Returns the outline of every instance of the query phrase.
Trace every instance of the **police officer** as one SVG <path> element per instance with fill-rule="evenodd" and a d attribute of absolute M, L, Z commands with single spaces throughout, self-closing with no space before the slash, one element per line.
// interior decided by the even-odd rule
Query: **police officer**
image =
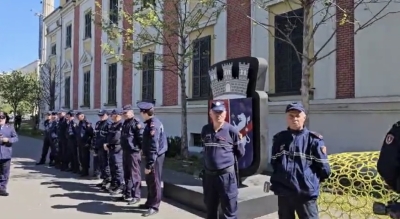
<path fill-rule="evenodd" d="M 67 133 L 68 138 L 67 142 L 67 146 L 66 153 L 67 151 L 66 158 L 67 162 L 70 166 L 68 170 L 68 171 L 72 171 L 74 173 L 79 173 L 80 171 L 80 167 L 78 155 L 77 136 L 77 125 L 74 120 L 74 117 L 75 113 L 71 110 L 66 114 L 67 124 L 68 122 Z"/>
<path fill-rule="evenodd" d="M 161 200 L 161 178 L 163 165 L 166 153 L 168 149 L 167 138 L 162 122 L 154 116 L 154 106 L 152 103 L 144 102 L 139 102 L 137 105 L 140 110 L 140 113 L 144 120 L 145 126 L 143 133 L 143 140 L 142 147 L 143 153 L 146 158 L 145 163 L 145 177 L 148 189 L 147 199 L 144 205 L 139 205 L 139 208 L 146 209 L 148 210 L 141 215 L 145 217 L 158 213 Z"/>
<path fill-rule="evenodd" d="M 110 193 L 113 195 L 119 194 L 123 191 L 125 186 L 124 181 L 122 161 L 123 153 L 120 140 L 123 122 L 122 119 L 122 110 L 116 109 L 111 112 L 112 118 L 112 124 L 110 125 L 106 144 L 104 144 L 104 150 L 108 150 L 110 159 L 109 161 L 111 176 L 111 180 Z"/>
<path fill-rule="evenodd" d="M 98 159 L 100 171 L 100 176 L 103 181 L 95 186 L 102 188 L 102 189 L 106 190 L 110 186 L 111 180 L 109 161 L 109 155 L 108 150 L 103 149 L 103 145 L 107 143 L 107 139 L 109 132 L 109 128 L 111 124 L 110 120 L 108 118 L 108 112 L 105 110 L 101 110 L 98 112 L 99 120 L 95 125 L 95 130 L 94 128 L 95 136 L 93 141 L 94 153 L 94 157 Z"/>
<path fill-rule="evenodd" d="M 17 134 L 12 126 L 8 124 L 6 124 L 6 116 L 4 112 L 0 112 L 0 196 L 8 196 L 9 194 L 7 191 L 7 186 L 10 174 L 10 170 L 12 153 L 12 145 L 18 141 L 18 137 Z"/>
<path fill-rule="evenodd" d="M 52 112 L 48 130 L 49 130 L 48 136 L 50 140 L 50 159 L 49 166 L 55 166 L 58 161 L 58 151 L 57 132 L 57 112 Z"/>
<path fill-rule="evenodd" d="M 51 130 L 51 125 L 50 127 L 52 116 L 52 111 L 51 113 L 50 111 L 46 113 L 46 118 L 43 124 L 44 124 L 44 136 L 42 150 L 41 158 L 40 158 L 39 162 L 36 163 L 36 165 L 42 165 L 46 163 L 46 159 L 51 145 L 51 138 L 50 134 Z"/>
<path fill-rule="evenodd" d="M 121 197 L 120 200 L 126 201 L 130 204 L 134 204 L 140 202 L 141 192 L 141 156 L 140 152 L 142 147 L 141 144 L 142 144 L 143 126 L 139 120 L 134 117 L 133 109 L 131 105 L 128 105 L 123 107 L 124 118 L 125 120 L 122 127 L 121 141 L 121 145 L 123 150 L 123 166 L 125 182 L 126 186 L 124 196 Z"/>
<path fill-rule="evenodd" d="M 218 207 L 220 202 L 224 219 L 237 219 L 237 210 L 238 182 L 235 170 L 235 161 L 243 156 L 245 152 L 244 145 L 240 144 L 241 136 L 237 129 L 225 121 L 226 115 L 226 109 L 224 103 L 220 101 L 216 101 L 211 104 L 211 107 L 209 113 L 212 123 L 205 125 L 202 129 L 201 136 L 204 148 L 204 175 L 203 180 L 204 200 L 207 210 L 207 219 L 213 219 L 218 218 Z"/>
<path fill-rule="evenodd" d="M 81 177 L 85 177 L 89 176 L 90 160 L 90 152 L 93 135 L 93 130 L 92 126 L 90 122 L 86 120 L 85 115 L 81 112 L 77 112 L 76 117 L 79 122 L 77 126 L 76 132 L 77 134 L 77 141 L 79 152 L 79 162 L 81 165 Z"/>
<path fill-rule="evenodd" d="M 68 159 L 66 158 L 67 153 L 66 148 L 67 150 L 67 134 L 66 136 L 67 130 L 67 125 L 68 127 L 67 121 L 65 117 L 66 116 L 66 112 L 62 110 L 61 109 L 58 113 L 57 130 L 58 150 L 58 156 L 57 154 L 58 160 L 58 164 L 56 164 L 56 167 L 63 171 L 67 169 L 68 169 L 68 164 L 66 164 Z"/>
<path fill-rule="evenodd" d="M 278 214 L 280 219 L 295 219 L 295 211 L 300 219 L 319 219 L 318 213 L 317 200 L 319 193 L 319 186 L 320 182 L 328 178 L 331 172 L 327 157 L 327 150 L 322 137 L 320 134 L 310 131 L 304 126 L 306 119 L 306 115 L 305 110 L 302 104 L 297 102 L 289 104 L 286 108 L 286 116 L 288 129 L 277 133 L 273 138 L 271 161 L 274 171 L 271 177 L 271 189 L 278 197 Z"/>

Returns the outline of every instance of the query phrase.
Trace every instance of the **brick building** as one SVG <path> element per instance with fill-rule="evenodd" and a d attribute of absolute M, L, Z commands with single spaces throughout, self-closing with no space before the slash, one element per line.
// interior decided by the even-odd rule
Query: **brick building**
<path fill-rule="evenodd" d="M 398 15 L 393 15 L 354 35 L 355 24 L 347 24 L 336 27 L 336 21 L 328 22 L 320 26 L 314 37 L 313 52 L 318 51 L 335 30 L 336 34 L 321 53 L 334 50 L 330 56 L 317 62 L 312 70 L 311 83 L 314 89 L 310 118 L 311 129 L 321 132 L 325 137 L 330 152 L 367 150 L 379 148 L 384 133 L 400 114 L 400 86 L 396 86 L 400 78 L 400 74 L 395 74 L 397 68 L 395 57 L 399 56 L 400 46 L 394 36 L 400 35 L 400 30 L 394 23 Z M 131 65 L 118 63 L 113 57 L 103 53 L 101 44 L 107 41 L 107 36 L 98 25 L 94 24 L 89 15 L 97 9 L 96 4 L 102 5 L 104 17 L 118 4 L 119 0 L 91 0 L 71 1 L 61 0 L 61 6 L 44 19 L 46 30 L 46 60 L 56 63 L 62 72 L 63 86 L 59 88 L 60 96 L 57 107 L 84 111 L 90 120 L 95 122 L 97 109 L 121 107 L 126 104 L 135 104 L 138 100 L 155 99 L 157 115 L 163 120 L 169 135 L 180 135 L 181 108 L 180 83 L 176 74 L 149 69 L 137 70 Z M 285 19 L 279 19 L 284 14 L 296 10 L 301 14 L 301 9 L 295 8 L 280 0 L 268 3 L 269 10 L 261 10 L 249 0 L 226 0 L 228 6 L 219 17 L 206 25 L 200 25 L 203 30 L 201 37 L 195 41 L 189 38 L 200 51 L 210 51 L 206 55 L 195 58 L 187 70 L 188 130 L 191 150 L 199 150 L 198 135 L 202 126 L 207 120 L 207 81 L 208 73 L 197 69 L 206 69 L 212 64 L 226 59 L 247 56 L 264 57 L 269 63 L 268 92 L 271 97 L 269 122 L 270 136 L 286 127 L 282 111 L 288 102 L 300 99 L 299 93 L 301 69 L 291 55 L 289 47 L 280 44 L 262 27 L 253 24 L 245 15 L 250 15 L 258 21 L 275 25 L 284 25 Z M 141 52 L 133 54 L 133 60 L 147 60 L 155 65 L 162 65 L 154 59 L 154 53 L 168 55 L 169 50 L 160 45 L 146 45 Z M 359 21 L 366 21 L 372 17 L 366 10 L 356 9 L 355 18 Z M 123 21 L 115 21 L 122 27 L 129 24 Z M 341 0 L 337 3 L 344 6 L 349 2 Z M 99 22 L 101 17 L 97 15 L 94 20 Z M 119 49 L 124 48 L 121 39 Z M 293 39 L 302 37 L 294 34 Z M 142 28 L 135 25 L 136 30 Z"/>

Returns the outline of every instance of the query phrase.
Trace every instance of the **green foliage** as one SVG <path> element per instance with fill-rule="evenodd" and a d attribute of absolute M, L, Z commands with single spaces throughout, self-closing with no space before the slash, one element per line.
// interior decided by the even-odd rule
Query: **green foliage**
<path fill-rule="evenodd" d="M 3 73 L 1 76 L 0 90 L 0 94 L 3 99 L 7 103 L 12 107 L 13 111 L 18 111 L 19 107 L 23 101 L 29 101 L 29 95 L 32 91 L 31 78 L 25 74 L 19 71 L 13 71 L 10 73 Z"/>
<path fill-rule="evenodd" d="M 181 149 L 181 137 L 177 136 L 173 137 L 169 137 L 167 138 L 168 144 L 168 150 L 166 154 L 167 157 L 176 157 L 180 155 Z"/>

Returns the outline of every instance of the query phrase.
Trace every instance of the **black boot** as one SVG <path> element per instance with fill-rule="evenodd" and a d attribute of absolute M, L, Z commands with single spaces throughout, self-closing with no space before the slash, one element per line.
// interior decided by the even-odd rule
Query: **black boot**
<path fill-rule="evenodd" d="M 35 164 L 37 165 L 44 165 L 45 164 L 45 160 L 41 159 L 40 161 Z"/>

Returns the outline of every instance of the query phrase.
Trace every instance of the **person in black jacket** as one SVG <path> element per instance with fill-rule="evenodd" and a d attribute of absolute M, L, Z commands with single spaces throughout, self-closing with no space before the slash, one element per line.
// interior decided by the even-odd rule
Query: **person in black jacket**
<path fill-rule="evenodd" d="M 46 114 L 46 118 L 43 124 L 44 124 L 44 136 L 42 150 L 41 158 L 40 158 L 39 162 L 36 163 L 36 165 L 42 165 L 46 163 L 47 156 L 51 145 L 51 138 L 49 134 L 50 134 L 51 130 L 51 125 L 50 127 L 52 114 L 53 113 L 49 112 Z"/>
<path fill-rule="evenodd" d="M 94 134 L 92 124 L 88 121 L 86 119 L 83 113 L 81 112 L 77 112 L 76 116 L 79 122 L 77 128 L 76 127 L 78 149 L 79 151 L 79 159 L 81 167 L 81 176 L 84 177 L 89 176 L 90 160 L 90 156 L 91 142 Z"/>

